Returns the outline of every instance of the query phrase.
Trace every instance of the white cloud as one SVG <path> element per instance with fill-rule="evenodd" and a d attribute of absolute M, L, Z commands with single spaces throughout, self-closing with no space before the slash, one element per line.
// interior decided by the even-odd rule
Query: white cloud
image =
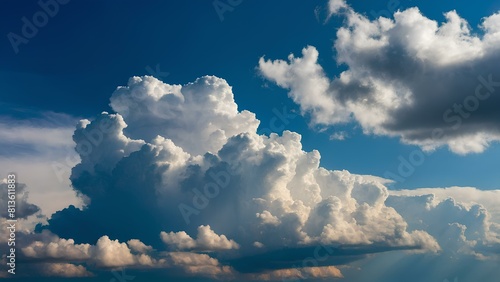
<path fill-rule="evenodd" d="M 156 260 L 143 253 L 153 250 L 150 246 L 147 246 L 139 240 L 130 240 L 128 244 L 117 240 L 111 240 L 106 234 L 100 238 L 95 245 L 87 244 L 75 244 L 74 239 L 63 239 L 49 232 L 45 231 L 39 237 L 34 234 L 27 234 L 23 241 L 20 242 L 20 247 L 22 254 L 28 258 L 37 259 L 47 259 L 65 262 L 84 262 L 97 267 L 110 268 L 129 266 L 153 266 L 162 262 L 160 260 Z M 140 254 L 132 254 L 133 251 Z M 73 267 L 67 266 L 71 269 Z"/>
<path fill-rule="evenodd" d="M 490 203 L 494 201 L 497 206 L 500 202 L 498 197 L 488 200 L 484 198 L 490 195 L 496 194 L 500 191 L 483 191 L 470 188 L 460 193 L 459 188 L 451 188 L 447 189 L 425 189 L 413 191 L 404 190 L 392 192 L 386 203 L 397 210 L 407 220 L 409 230 L 424 229 L 438 241 L 444 253 L 463 254 L 472 255 L 483 258 L 492 254 L 500 245 L 500 234 L 496 228 L 498 224 L 491 222 L 491 215 L 485 207 L 475 201 L 482 198 L 481 202 Z M 467 194 L 474 196 L 469 199 L 465 198 Z M 448 197 L 455 194 L 456 198 Z"/>
<path fill-rule="evenodd" d="M 500 140 L 500 133 L 497 128 L 498 114 L 495 109 L 500 103 L 500 98 L 497 94 L 500 90 L 499 46 L 500 36 L 498 29 L 500 17 L 497 13 L 483 19 L 482 28 L 485 35 L 479 36 L 473 33 L 465 20 L 454 11 L 445 14 L 446 22 L 440 24 L 422 15 L 418 7 L 396 12 L 393 19 L 381 18 L 371 20 L 347 7 L 346 20 L 343 26 L 338 29 L 334 45 L 337 64 L 345 64 L 348 68 L 332 80 L 327 77 L 323 68 L 318 62 L 318 52 L 314 46 L 304 47 L 301 58 L 289 54 L 288 61 L 259 59 L 259 69 L 263 76 L 289 91 L 289 97 L 300 106 L 302 113 L 310 115 L 312 124 L 331 125 L 355 121 L 362 126 L 364 133 L 400 137 L 403 142 L 418 145 L 427 150 L 432 150 L 440 146 L 447 146 L 456 154 L 478 153 L 483 151 L 493 142 Z M 345 2 L 332 0 L 329 4 L 335 12 L 345 6 Z"/>
<path fill-rule="evenodd" d="M 144 244 L 144 243 L 137 239 L 132 239 L 128 241 L 127 240 L 127 245 L 129 246 L 132 251 L 139 253 L 147 253 L 152 251 L 154 249 L 150 246 L 148 246 Z"/>
<path fill-rule="evenodd" d="M 182 231 L 176 232 L 177 233 L 172 232 L 168 233 L 162 231 L 161 236 L 162 239 L 164 243 L 175 248 L 180 249 L 192 249 L 196 247 L 196 241 L 189 236 L 186 232 Z"/>
<path fill-rule="evenodd" d="M 66 263 L 45 263 L 38 265 L 42 276 L 46 276 L 57 277 L 67 277 L 65 278 L 74 277 L 91 277 L 94 275 L 81 265 L 77 265 Z"/>
<path fill-rule="evenodd" d="M 289 280 L 319 279 L 334 278 L 343 278 L 341 271 L 337 268 L 333 266 L 326 266 L 324 267 L 309 267 L 295 268 L 275 270 L 257 274 L 249 275 L 253 280 L 278 281 Z"/>
<path fill-rule="evenodd" d="M 167 233 L 162 231 L 161 233 L 161 237 L 164 243 L 176 250 L 191 250 L 193 249 L 203 251 L 228 250 L 233 249 L 238 249 L 239 245 L 235 241 L 227 239 L 226 235 L 218 235 L 211 229 L 209 225 L 205 226 L 198 226 L 198 234 L 196 240 L 191 238 L 188 234 L 183 231 L 177 232 L 176 233 L 172 232 Z"/>
<path fill-rule="evenodd" d="M 92 254 L 93 255 L 93 259 L 97 264 L 98 266 L 111 267 L 120 267 L 124 266 L 133 265 L 135 262 L 134 256 L 131 252 L 126 243 L 121 243 L 117 240 L 112 240 L 107 236 L 103 236 L 98 240 L 94 250 Z"/>
<path fill-rule="evenodd" d="M 185 151 L 191 154 L 203 154 L 209 151 L 215 153 L 224 145 L 228 138 L 239 133 L 250 131 L 255 131 L 259 123 L 254 114 L 248 111 L 238 111 L 237 106 L 233 99 L 232 89 L 225 80 L 212 76 L 201 77 L 194 82 L 182 86 L 166 84 L 151 76 L 132 77 L 126 87 L 120 87 L 113 93 L 110 104 L 113 109 L 121 114 L 129 126 L 126 130 L 128 136 L 135 139 L 143 139 L 149 142 L 158 135 L 172 140 L 177 146 L 181 146 Z"/>
<path fill-rule="evenodd" d="M 289 95 L 295 103 L 299 104 L 301 109 L 302 114 L 311 113 L 312 122 L 318 124 L 338 123 L 347 120 L 349 113 L 343 106 L 335 102 L 328 93 L 330 82 L 326 76 L 322 67 L 317 64 L 319 53 L 314 47 L 309 46 L 302 51 L 303 58 L 297 58 L 291 53 L 288 58 L 290 63 L 280 60 L 272 61 L 261 58 L 259 61 L 259 69 L 265 77 L 272 80 L 282 87 L 290 90 Z"/>
<path fill-rule="evenodd" d="M 222 277 L 230 277 L 235 274 L 231 267 L 220 264 L 218 260 L 207 255 L 189 252 L 157 252 L 151 247 L 136 239 L 130 240 L 125 244 L 116 240 L 112 240 L 107 236 L 102 236 L 95 245 L 85 244 L 75 244 L 73 239 L 62 239 L 46 231 L 40 235 L 27 234 L 20 243 L 28 245 L 21 248 L 22 255 L 28 259 L 58 261 L 54 263 L 37 263 L 34 271 L 44 276 L 75 277 L 93 276 L 84 265 L 103 269 L 116 268 L 165 269 L 177 271 L 190 276 L 202 276 L 215 278 Z M 155 257 L 144 254 L 147 252 L 153 252 Z M 78 263 L 82 265 L 75 265 L 68 262 Z M 140 254 L 131 253 L 136 252 Z"/>
<path fill-rule="evenodd" d="M 345 8 L 349 7 L 348 6 L 345 0 L 329 0 L 328 4 L 329 16 L 330 16 L 339 12 L 341 9 Z"/>
<path fill-rule="evenodd" d="M 186 274 L 193 276 L 202 276 L 214 278 L 229 278 L 234 275 L 233 270 L 228 266 L 224 266 L 220 264 L 218 260 L 211 257 L 206 254 L 201 254 L 185 252 L 173 252 L 169 254 L 169 258 L 174 266 L 181 268 Z"/>
<path fill-rule="evenodd" d="M 341 132 L 336 132 L 330 135 L 329 139 L 332 140 L 337 140 L 342 141 L 349 137 L 348 133 L 344 131 L 339 131 Z"/>
<path fill-rule="evenodd" d="M 69 240 L 61 239 L 57 237 L 53 237 L 50 241 L 46 242 L 42 241 L 36 241 L 32 242 L 26 247 L 22 248 L 22 253 L 28 257 L 35 258 L 48 258 L 71 260 L 88 260 L 91 256 L 91 245 L 87 244 L 75 244 L 74 240 L 70 239 Z"/>
<path fill-rule="evenodd" d="M 448 198 L 452 198 L 466 207 L 470 208 L 474 205 L 480 204 L 485 207 L 492 217 L 491 220 L 497 223 L 500 223 L 500 190 L 482 190 L 472 187 L 450 187 L 446 188 L 421 188 L 409 190 L 390 190 L 390 195 L 399 196 L 412 196 L 433 195 L 435 201 L 442 201 Z"/>
<path fill-rule="evenodd" d="M 348 277 L 354 275 L 357 281 L 398 281 L 402 276 L 407 281 L 428 281 L 444 279 L 451 281 L 494 281 L 499 274 L 497 266 L 500 258 L 498 254 L 500 247 L 500 231 L 498 223 L 499 217 L 494 215 L 500 203 L 499 190 L 485 191 L 469 187 L 451 187 L 449 188 L 426 188 L 411 190 L 390 191 L 390 195 L 386 204 L 395 208 L 405 219 L 410 230 L 423 228 L 436 239 L 441 247 L 441 251 L 436 255 L 413 253 L 386 253 L 352 264 L 350 269 L 343 269 L 344 275 Z M 381 264 L 393 266 L 380 271 Z M 363 269 L 353 274 L 353 269 L 358 268 Z"/>

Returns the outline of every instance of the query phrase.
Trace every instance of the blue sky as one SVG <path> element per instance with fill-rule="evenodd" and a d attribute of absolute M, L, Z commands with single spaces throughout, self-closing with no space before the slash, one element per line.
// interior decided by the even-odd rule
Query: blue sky
<path fill-rule="evenodd" d="M 374 1 L 225 1 L 69 1 L 43 1 L 56 4 L 57 10 L 25 43 L 12 44 L 9 34 L 23 35 L 23 16 L 30 20 L 43 9 L 37 1 L 7 1 L 1 11 L 0 74 L 1 173 L 15 172 L 30 194 L 30 202 L 40 207 L 40 211 L 26 215 L 23 224 L 27 247 L 38 236 L 48 240 L 75 239 L 76 244 L 98 244 L 96 240 L 108 235 L 112 241 L 101 241 L 102 245 L 138 239 L 161 253 L 162 242 L 175 249 L 178 232 L 186 231 L 195 241 L 199 226 L 211 225 L 215 235 L 228 234 L 222 245 L 233 236 L 245 255 L 207 252 L 222 265 L 235 266 L 239 255 L 250 262 L 254 259 L 241 242 L 249 239 L 214 219 L 222 214 L 212 207 L 195 219 L 196 223 L 185 226 L 181 218 L 165 220 L 160 214 L 173 211 L 169 208 L 150 210 L 143 205 L 154 198 L 147 197 L 131 206 L 152 215 L 145 220 L 148 226 L 158 225 L 143 233 L 132 232 L 124 226 L 107 225 L 117 216 L 135 217 L 122 208 L 138 194 L 113 195 L 123 185 L 144 183 L 127 175 L 141 175 L 161 179 L 144 185 L 171 187 L 200 186 L 210 182 L 209 171 L 232 165 L 233 160 L 246 155 L 234 143 L 257 148 L 255 137 L 230 138 L 246 132 L 284 135 L 279 141 L 264 138 L 263 144 L 277 142 L 287 149 L 279 156 L 288 160 L 292 151 L 320 151 L 319 166 L 338 175 L 340 186 L 366 187 L 365 180 L 345 180 L 354 175 L 366 175 L 380 191 L 403 190 L 399 195 L 392 193 L 386 203 L 395 209 L 394 222 L 399 221 L 399 213 L 409 225 L 406 235 L 389 243 L 368 239 L 373 245 L 334 238 L 328 244 L 345 244 L 346 248 L 363 245 L 362 259 L 351 264 L 370 271 L 353 271 L 347 259 L 327 266 L 338 266 L 347 281 L 367 281 L 379 267 L 374 262 L 378 256 L 392 262 L 403 253 L 392 249 L 436 249 L 433 241 L 410 232 L 422 229 L 441 243 L 440 236 L 451 231 L 424 229 L 440 225 L 430 220 L 435 217 L 452 226 L 479 226 L 481 215 L 473 221 L 464 215 L 453 221 L 457 209 L 473 213 L 473 204 L 481 204 L 494 218 L 490 231 L 500 231 L 497 210 L 491 211 L 499 184 L 500 149 L 498 129 L 497 98 L 482 102 L 458 130 L 453 130 L 441 141 L 429 140 L 429 129 L 443 126 L 440 113 L 474 93 L 477 77 L 500 76 L 494 40 L 496 18 L 492 16 L 500 10 L 500 2 L 390 0 Z M 190 91 L 220 98 L 215 107 L 237 107 L 238 112 L 222 118 L 196 103 L 177 112 L 157 101 L 160 113 L 155 112 L 155 103 L 131 102 L 134 88 L 153 98 L 152 86 L 174 93 L 172 103 Z M 475 249 L 473 258 L 489 257 L 474 276 L 457 271 L 472 257 L 447 252 L 437 257 L 414 258 L 425 263 L 441 263 L 446 255 L 453 256 L 458 263 L 425 278 L 437 281 L 461 275 L 463 281 L 490 279 L 488 267 L 497 263 L 498 244 L 499 236 L 496 232 L 481 247 L 494 246 L 483 253 Z M 89 158 L 73 150 L 100 121 L 108 119 L 126 134 L 111 137 Z M 436 27 L 450 20 L 443 14 L 453 11 L 468 23 L 471 32 L 458 34 L 442 29 L 429 45 L 419 45 L 419 27 L 428 28 L 426 20 L 437 22 Z M 427 194 L 433 194 L 437 214 L 424 214 L 429 221 L 421 225 L 409 223 L 414 214 L 403 206 L 418 208 Z M 361 18 L 380 33 L 370 39 L 391 38 L 385 47 L 362 46 L 354 38 L 364 35 L 364 26 L 349 23 Z M 145 169 L 149 163 L 157 170 L 167 162 L 171 168 L 184 161 L 187 178 L 172 185 L 169 167 L 156 175 Z M 87 257 L 75 261 L 104 281 L 110 280 L 109 265 L 101 261 L 86 264 Z M 147 154 L 147 146 L 167 148 L 179 156 L 176 160 L 160 161 Z M 262 177 L 261 170 L 281 170 L 263 160 L 240 178 Z M 395 18 L 394 12 L 402 16 L 390 30 L 374 24 L 380 16 Z M 68 231 L 77 219 L 97 225 L 76 235 Z M 401 175 L 401 166 L 416 155 L 424 157 L 407 174 Z M 186 159 L 166 141 L 153 140 L 157 134 L 171 141 L 191 157 Z M 155 80 L 128 81 L 132 76 L 154 76 L 168 86 L 162 86 Z M 314 63 L 304 66 L 287 57 L 291 54 Z M 270 250 L 280 247 L 297 248 L 295 236 L 290 246 L 270 243 Z M 286 135 L 285 130 L 299 133 L 301 148 L 296 147 L 295 135 Z M 226 195 L 213 200 L 222 206 L 232 198 Z M 182 269 L 164 271 L 169 275 L 184 277 Z M 446 210 L 448 196 L 461 203 Z M 479 26 L 490 16 L 493 23 L 489 30 Z M 254 113 L 260 124 L 257 130 L 255 120 L 244 114 L 244 110 Z M 185 195 L 164 203 L 173 205 L 189 197 Z M 367 109 L 361 101 L 361 95 L 374 102 Z M 374 277 L 395 282 L 391 273 Z M 233 96 L 221 98 L 214 94 L 229 90 Z M 347 82 L 338 78 L 344 73 L 355 77 Z M 414 100 L 405 104 L 403 93 L 409 93 Z M 339 38 L 341 30 L 350 32 L 351 38 Z M 319 157 L 310 152 L 307 157 L 312 164 Z M 159 231 L 172 232 L 171 237 L 158 237 Z M 412 254 L 403 259 L 409 266 L 414 263 Z M 193 252 L 209 247 L 197 242 Z M 280 181 L 268 176 L 277 182 L 260 184 L 281 187 Z M 404 20 L 415 19 L 414 26 L 404 26 Z M 203 154 L 209 151 L 215 154 L 216 161 Z M 209 134 L 194 133 L 221 127 Z M 140 280 L 142 270 L 131 268 Z M 94 205 L 85 212 L 77 210 L 87 205 Z M 39 254 L 26 258 L 50 259 Z M 121 151 L 122 156 L 100 154 Z M 131 163 L 135 159 L 142 166 L 140 170 Z M 363 190 L 369 198 L 378 193 Z M 68 272 L 82 270 L 66 265 Z M 328 89 L 317 89 L 326 80 Z M 300 183 L 298 173 L 290 182 Z M 382 96 L 397 101 L 387 104 Z M 224 271 L 208 278 L 221 278 Z M 274 234 L 291 230 L 277 228 Z M 108 212 L 100 221 L 94 217 Z M 381 116 L 388 118 L 381 123 L 376 118 Z M 296 167 L 301 167 L 303 160 L 296 160 Z M 191 273 L 185 279 L 199 279 Z M 313 174 L 318 187 L 324 186 Z M 193 145 L 192 140 L 200 140 L 200 146 Z M 116 90 L 118 86 L 126 86 L 122 92 Z M 464 192 L 455 187 L 470 187 Z M 89 120 L 77 126 L 79 119 Z M 418 188 L 436 188 L 432 192 Z M 276 215 L 284 226 L 285 219 Z M 372 176 L 395 180 L 390 182 Z M 251 279 L 264 280 L 262 275 Z M 289 119 L 279 119 L 284 113 Z"/>

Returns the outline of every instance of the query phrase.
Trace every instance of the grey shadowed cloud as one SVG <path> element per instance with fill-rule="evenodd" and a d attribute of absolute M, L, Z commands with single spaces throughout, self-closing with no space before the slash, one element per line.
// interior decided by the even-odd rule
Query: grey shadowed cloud
<path fill-rule="evenodd" d="M 455 153 L 462 154 L 482 152 L 493 142 L 500 140 L 499 112 L 500 100 L 500 13 L 484 17 L 477 33 L 473 32 L 467 21 L 459 16 L 455 10 L 445 14 L 446 21 L 441 24 L 424 16 L 417 7 L 395 12 L 392 19 L 381 17 L 372 20 L 349 7 L 344 1 L 331 0 L 330 5 L 331 13 L 345 18 L 344 24 L 337 30 L 334 46 L 336 54 L 336 64 L 346 65 L 347 69 L 337 77 L 328 78 L 318 60 L 319 53 L 314 46 L 303 48 L 302 57 L 289 56 L 288 61 L 259 59 L 259 70 L 264 77 L 289 90 L 289 96 L 301 107 L 302 113 L 310 115 L 312 124 L 331 125 L 355 121 L 361 125 L 365 134 L 384 135 L 398 137 L 405 143 L 418 145 L 429 151 L 441 146 L 447 146 Z"/>

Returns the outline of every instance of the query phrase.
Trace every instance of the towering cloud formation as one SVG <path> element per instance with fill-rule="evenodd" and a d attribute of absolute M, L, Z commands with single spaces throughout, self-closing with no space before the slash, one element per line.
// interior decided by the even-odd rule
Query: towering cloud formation
<path fill-rule="evenodd" d="M 73 168 L 71 178 L 75 190 L 87 200 L 84 210 L 69 207 L 52 215 L 47 226 L 38 226 L 38 230 L 49 229 L 35 239 L 27 240 L 21 251 L 27 259 L 50 259 L 62 263 L 78 264 L 51 266 L 63 275 L 71 271 L 78 275 L 87 275 L 81 264 L 94 268 L 120 267 L 137 268 L 169 269 L 169 273 L 198 275 L 215 278 L 264 279 L 330 277 L 342 277 L 337 266 L 364 258 L 370 254 L 396 250 L 407 250 L 428 253 L 441 252 L 445 245 L 432 225 L 415 222 L 406 206 L 413 206 L 424 213 L 418 215 L 431 220 L 439 215 L 450 219 L 450 228 L 456 230 L 451 236 L 478 256 L 492 249 L 475 247 L 496 244 L 494 231 L 483 227 L 489 223 L 485 209 L 473 208 L 469 212 L 481 211 L 481 220 L 459 220 L 438 207 L 449 207 L 448 201 L 436 206 L 432 215 L 424 212 L 429 205 L 420 201 L 415 204 L 406 195 L 392 196 L 379 178 L 355 175 L 345 171 L 333 171 L 320 167 L 319 151 L 303 152 L 299 134 L 287 131 L 280 136 L 274 133 L 269 136 L 256 134 L 258 122 L 250 111 L 238 112 L 230 87 L 224 79 L 206 76 L 184 86 L 168 85 L 152 77 L 131 77 L 128 87 L 119 87 L 112 97 L 111 104 L 116 114 L 103 113 L 92 121 L 81 120 L 73 137 L 82 161 Z M 203 108 L 208 103 L 214 108 Z M 471 246 L 472 241 L 482 243 Z"/>
<path fill-rule="evenodd" d="M 312 124 L 331 125 L 355 121 L 362 126 L 364 133 L 400 137 L 403 142 L 418 145 L 427 150 L 446 145 L 455 153 L 464 154 L 483 151 L 491 142 L 500 140 L 499 113 L 496 109 L 500 106 L 500 14 L 494 14 L 484 18 L 480 27 L 482 32 L 481 36 L 472 33 L 466 21 L 454 11 L 445 14 L 446 21 L 441 25 L 425 16 L 416 8 L 396 12 L 393 19 L 381 17 L 373 20 L 357 13 L 342 0 L 330 0 L 329 7 L 331 14 L 341 13 L 346 19 L 344 26 L 338 29 L 334 45 L 336 53 L 336 63 L 346 65 L 348 69 L 333 79 L 328 78 L 318 60 L 319 53 L 313 45 L 303 48 L 302 57 L 289 56 L 288 61 L 259 59 L 259 69 L 264 77 L 289 90 L 289 95 L 301 108 L 303 114 L 310 114 Z"/>

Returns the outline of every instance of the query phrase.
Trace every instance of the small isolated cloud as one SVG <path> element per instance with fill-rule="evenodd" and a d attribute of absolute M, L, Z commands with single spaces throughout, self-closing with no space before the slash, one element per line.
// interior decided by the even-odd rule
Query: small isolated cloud
<path fill-rule="evenodd" d="M 347 69 L 337 77 L 329 78 L 318 61 L 319 54 L 315 47 L 309 46 L 303 49 L 301 58 L 290 54 L 287 60 L 268 60 L 261 58 L 259 62 L 259 70 L 264 77 L 289 91 L 289 97 L 300 106 L 302 114 L 311 116 L 311 124 L 332 125 L 355 121 L 360 124 L 365 134 L 371 134 L 399 137 L 404 143 L 418 145 L 429 151 L 441 146 L 448 146 L 450 150 L 458 154 L 476 153 L 484 151 L 491 143 L 500 140 L 498 107 L 500 103 L 500 43 L 500 13 L 484 17 L 480 26 L 481 35 L 472 32 L 466 20 L 460 17 L 455 10 L 445 13 L 446 21 L 441 24 L 423 15 L 417 7 L 394 13 L 393 20 L 382 17 L 372 20 L 348 7 L 344 1 L 333 0 L 328 3 L 331 11 L 336 12 L 341 8 L 347 9 L 345 23 L 337 32 L 334 44 L 336 63 L 346 65 Z"/>
<path fill-rule="evenodd" d="M 341 132 L 336 132 L 330 135 L 329 138 L 331 140 L 335 140 L 342 141 L 349 137 L 348 133 L 344 131 L 339 131 Z"/>

